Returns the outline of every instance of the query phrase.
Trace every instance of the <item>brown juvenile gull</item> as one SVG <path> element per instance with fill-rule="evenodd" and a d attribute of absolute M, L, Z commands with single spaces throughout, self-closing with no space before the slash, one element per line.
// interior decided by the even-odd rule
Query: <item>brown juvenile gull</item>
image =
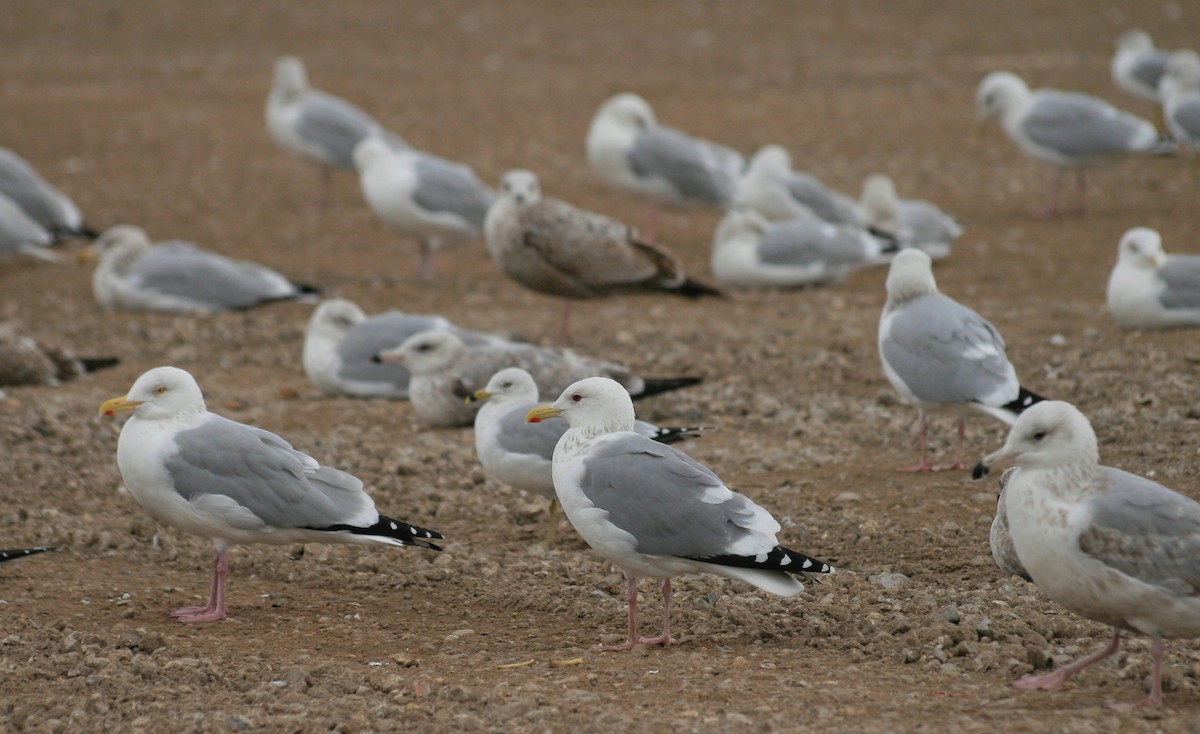
<path fill-rule="evenodd" d="M 793 596 L 804 589 L 796 577 L 806 578 L 835 571 L 830 565 L 780 545 L 775 534 L 782 528 L 769 512 L 725 485 L 713 472 L 682 452 L 634 432 L 635 418 L 631 398 L 621 385 L 604 377 L 591 377 L 570 385 L 554 403 L 530 410 L 526 420 L 534 422 L 562 415 L 571 426 L 554 447 L 552 474 L 556 495 L 570 522 L 590 546 L 623 571 L 627 579 L 628 639 L 624 644 L 592 647 L 593 652 L 628 651 L 640 644 L 674 645 L 669 626 L 672 576 L 693 573 L 711 573 L 748 583 L 780 596 Z M 658 638 L 639 637 L 636 620 L 637 578 L 646 576 L 663 580 L 663 628 Z"/>
<path fill-rule="evenodd" d="M 979 411 L 1011 425 L 1016 416 L 1042 398 L 1020 386 L 1013 366 L 1005 354 L 1005 342 L 993 325 L 972 310 L 939 292 L 933 276 L 930 256 L 917 249 L 905 249 L 893 259 L 886 282 L 887 298 L 879 323 L 878 344 L 883 371 L 903 400 L 919 410 L 921 463 L 901 471 L 932 471 L 961 468 L 966 414 Z M 958 439 L 954 464 L 937 468 L 929 462 L 927 448 L 927 411 L 934 409 L 948 409 L 958 413 Z"/>
<path fill-rule="evenodd" d="M 228 569 L 225 552 L 230 545 L 253 543 L 331 543 L 411 545 L 440 550 L 432 541 L 443 535 L 380 514 L 358 478 L 318 462 L 273 433 L 207 412 L 201 391 L 191 374 L 173 367 L 157 367 L 138 377 L 127 395 L 107 401 L 99 409 L 103 417 L 130 410 L 133 415 L 122 427 L 117 447 L 117 464 L 130 495 L 155 519 L 189 533 L 210 538 L 217 548 L 209 603 L 203 607 L 184 607 L 170 616 L 184 623 L 213 622 L 227 617 L 225 588 Z"/>
<path fill-rule="evenodd" d="M 81 377 L 85 374 L 117 364 L 118 358 L 98 357 L 79 357 L 67 350 L 40 344 L 32 338 L 19 335 L 11 327 L 0 325 L 0 386 L 41 385 L 54 385 Z"/>
<path fill-rule="evenodd" d="M 720 294 L 716 289 L 689 278 L 678 258 L 666 248 L 642 240 L 637 230 L 605 216 L 581 209 L 555 198 L 542 198 L 537 175 L 525 170 L 513 170 L 503 176 L 499 196 L 488 212 L 485 224 L 485 237 L 489 254 L 504 273 L 518 283 L 534 291 L 564 298 L 562 330 L 566 340 L 572 299 L 588 299 L 633 292 L 665 292 L 692 298 Z"/>
<path fill-rule="evenodd" d="M 493 374 L 507 367 L 521 367 L 533 376 L 542 395 L 552 395 L 582 377 L 598 375 L 614 378 L 636 397 L 645 397 L 699 383 L 702 378 L 692 377 L 652 379 L 639 376 L 624 365 L 579 354 L 570 349 L 541 347 L 525 344 L 469 346 L 454 334 L 446 332 L 426 332 L 412 336 L 397 347 L 379 353 L 382 362 L 398 361 L 410 370 L 409 398 L 414 408 L 424 421 L 433 426 L 462 426 L 471 424 L 479 407 L 479 403 L 466 403 L 465 398 L 484 387 Z"/>
<path fill-rule="evenodd" d="M 1080 671 L 1117 653 L 1122 630 L 1148 635 L 1152 641 L 1153 665 L 1150 695 L 1137 705 L 1119 705 L 1119 709 L 1162 704 L 1163 639 L 1200 637 L 1200 503 L 1148 479 L 1100 464 L 1097 439 L 1088 419 L 1071 404 L 1047 400 L 1020 414 L 1001 449 L 985 457 L 974 470 L 977 477 L 993 468 L 1016 466 L 1003 493 L 1012 544 L 1022 566 L 1042 593 L 1072 612 L 1115 628 L 1109 644 L 1099 652 L 1047 674 L 1020 678 L 1013 686 L 1027 690 L 1048 690 L 1057 688 Z"/>

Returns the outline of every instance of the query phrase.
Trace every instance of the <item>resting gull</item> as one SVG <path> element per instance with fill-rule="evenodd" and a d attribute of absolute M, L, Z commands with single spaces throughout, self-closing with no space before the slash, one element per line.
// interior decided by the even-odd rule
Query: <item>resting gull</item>
<path fill-rule="evenodd" d="M 102 416 L 131 411 L 133 416 L 123 425 L 117 445 L 117 465 L 131 495 L 155 520 L 212 540 L 217 549 L 210 598 L 207 606 L 181 608 L 170 615 L 185 624 L 216 621 L 227 617 L 225 588 L 228 569 L 225 552 L 230 545 L 253 543 L 337 543 L 415 545 L 440 551 L 432 541 L 443 535 L 380 514 L 358 478 L 318 462 L 273 433 L 208 413 L 199 387 L 189 372 L 173 367 L 157 367 L 138 377 L 127 395 L 106 401 L 99 409 Z"/>
<path fill-rule="evenodd" d="M 642 239 L 637 230 L 602 215 L 578 208 L 558 199 L 542 197 L 537 175 L 525 170 L 513 170 L 502 177 L 500 196 L 488 212 L 485 227 L 487 248 L 492 258 L 504 273 L 518 283 L 534 291 L 565 298 L 562 324 L 563 338 L 567 340 L 571 299 L 587 299 L 632 292 L 663 292 L 689 297 L 720 295 L 718 291 L 689 277 L 678 259 L 669 250 Z"/>
<path fill-rule="evenodd" d="M 483 387 L 496 372 L 508 367 L 519 367 L 532 374 L 541 394 L 554 394 L 578 379 L 598 375 L 614 378 L 636 397 L 644 397 L 700 383 L 701 378 L 695 377 L 653 379 L 640 377 L 624 365 L 581 355 L 569 349 L 541 347 L 525 344 L 467 346 L 458 336 L 448 332 L 426 332 L 412 336 L 397 347 L 379 353 L 382 362 L 396 361 L 410 369 L 410 402 L 424 421 L 432 426 L 459 426 L 472 424 L 479 404 L 467 404 L 464 399 Z"/>
<path fill-rule="evenodd" d="M 319 170 L 319 185 L 317 203 L 322 206 L 328 202 L 331 174 L 334 167 L 350 170 L 354 168 L 353 150 L 358 143 L 368 136 L 382 136 L 393 148 L 402 149 L 408 145 L 398 136 L 388 131 L 363 111 L 346 100 L 310 87 L 304 63 L 296 56 L 282 56 L 276 61 L 273 84 L 267 99 L 265 111 L 266 126 L 273 140 L 288 153 L 316 164 Z"/>
<path fill-rule="evenodd" d="M 839 282 L 853 271 L 870 265 L 885 263 L 896 247 L 895 242 L 882 240 L 864 229 L 848 224 L 836 225 L 820 219 L 798 219 L 770 222 L 754 209 L 729 211 L 715 230 L 710 267 L 720 285 L 732 287 L 797 287 Z"/>
<path fill-rule="evenodd" d="M 953 243 L 962 233 L 962 229 L 955 219 L 931 202 L 919 199 L 899 199 L 893 180 L 884 174 L 874 174 L 865 179 L 862 190 L 861 205 L 865 215 L 873 227 L 894 236 L 902 246 L 915 247 L 924 251 L 936 261 L 949 255 Z"/>
<path fill-rule="evenodd" d="M 1154 655 L 1150 695 L 1136 707 L 1162 704 L 1163 639 L 1200 637 L 1200 579 L 1195 568 L 1200 557 L 1200 503 L 1142 477 L 1099 464 L 1097 438 L 1087 418 L 1071 404 L 1046 400 L 1023 413 L 1013 425 L 1003 448 L 985 457 L 976 468 L 977 477 L 994 467 L 1016 466 L 1003 494 L 1013 547 L 1032 580 L 1045 595 L 1072 612 L 1115 628 L 1105 649 L 1045 675 L 1021 677 L 1013 686 L 1026 690 L 1056 689 L 1080 671 L 1118 653 L 1121 629 L 1150 636 Z"/>
<path fill-rule="evenodd" d="M 506 368 L 493 375 L 484 388 L 476 391 L 470 399 L 484 402 L 475 417 L 474 432 L 477 455 L 486 474 L 495 481 L 550 498 L 547 545 L 552 544 L 558 507 L 552 476 L 552 458 L 555 446 L 569 426 L 564 420 L 553 420 L 530 423 L 526 421 L 526 414 L 538 405 L 539 397 L 537 385 L 532 375 L 520 368 Z M 699 437 L 703 427 L 660 427 L 644 421 L 636 421 L 634 431 L 661 443 L 671 444 Z"/>
<path fill-rule="evenodd" d="M 1083 94 L 1049 89 L 1031 90 L 1019 76 L 1007 71 L 996 71 L 987 75 L 978 88 L 976 100 L 980 122 L 997 115 L 1007 136 L 1029 156 L 1056 166 L 1049 204 L 1043 215 L 1057 214 L 1058 195 L 1064 167 L 1077 167 L 1079 194 L 1078 212 L 1083 212 L 1086 167 L 1104 164 L 1127 154 L 1164 154 L 1174 151 L 1174 144 L 1161 138 L 1153 123 L 1117 109 L 1101 99 Z"/>
<path fill-rule="evenodd" d="M 792 159 L 787 150 L 778 145 L 768 145 L 759 149 L 751 159 L 739 181 L 736 203 L 755 210 L 767 219 L 774 221 L 817 218 L 835 224 L 848 224 L 863 228 L 869 225 L 857 202 L 845 195 L 830 189 L 814 175 L 792 170 Z"/>
<path fill-rule="evenodd" d="M 306 375 L 317 388 L 329 395 L 408 399 L 409 371 L 400 364 L 384 364 L 374 359 L 380 351 L 396 346 L 415 334 L 428 331 L 453 331 L 468 345 L 500 345 L 508 342 L 500 336 L 458 329 L 446 319 L 436 315 L 412 314 L 394 310 L 368 317 L 358 305 L 346 299 L 337 298 L 324 301 L 315 310 L 308 323 L 303 350 L 303 364 Z"/>
<path fill-rule="evenodd" d="M 16 560 L 41 553 L 53 551 L 57 550 L 57 547 L 49 546 L 43 547 L 35 547 L 18 549 L 0 550 L 0 563 Z"/>
<path fill-rule="evenodd" d="M 0 194 L 0 260 L 12 254 L 23 254 L 46 260 L 57 261 L 58 257 L 45 248 L 54 244 L 56 240 L 53 234 L 39 223 L 34 220 L 8 196 Z"/>
<path fill-rule="evenodd" d="M 32 338 L 18 334 L 12 327 L 0 325 L 0 386 L 39 385 L 56 385 L 62 382 L 76 379 L 86 374 L 118 364 L 118 358 L 96 357 L 79 357 L 68 350 L 40 344 Z"/>
<path fill-rule="evenodd" d="M 972 310 L 939 292 L 933 276 L 930 256 L 917 249 L 905 249 L 893 259 L 886 282 L 887 298 L 880 320 L 878 342 L 883 371 L 903 400 L 919 410 L 921 463 L 901 471 L 932 471 L 961 468 L 966 414 L 973 411 L 988 414 L 1011 425 L 1016 416 L 1042 398 L 1020 386 L 1014 368 L 1005 355 L 1005 342 L 994 326 Z M 958 413 L 958 439 L 954 463 L 945 467 L 930 465 L 927 449 L 927 411 L 946 408 Z"/>
<path fill-rule="evenodd" d="M 1168 255 L 1164 253 L 1161 235 L 1154 229 L 1143 227 L 1129 229 L 1122 237 L 1118 247 L 1118 259 L 1110 275 L 1107 288 L 1107 306 L 1119 325 L 1131 329 L 1162 329 L 1200 325 L 1200 255 Z"/>
<path fill-rule="evenodd" d="M 359 173 L 361 189 L 370 209 L 390 227 L 400 234 L 418 239 L 420 253 L 419 272 L 425 280 L 434 276 L 433 253 L 445 246 L 465 241 L 481 234 L 494 193 L 480 181 L 470 167 L 412 149 L 395 150 L 379 137 L 367 137 L 354 148 L 354 162 Z"/>
<path fill-rule="evenodd" d="M 45 180 L 28 162 L 10 149 L 0 147 L 0 193 L 10 198 L 33 220 L 57 237 L 80 236 L 94 239 L 98 234 L 85 224 L 80 210 L 68 196 Z"/>
<path fill-rule="evenodd" d="M 292 282 L 279 273 L 259 264 L 231 259 L 180 241 L 152 244 L 143 230 L 133 225 L 118 225 L 105 231 L 93 246 L 100 259 L 91 279 L 97 302 L 112 309 L 171 312 L 176 313 L 210 313 L 246 309 L 271 302 L 308 297 L 320 292 L 313 287 Z"/>
<path fill-rule="evenodd" d="M 1141 29 L 1131 29 L 1121 34 L 1116 43 L 1116 51 L 1111 61 L 1110 69 L 1113 80 L 1120 88 L 1142 99 L 1159 102 L 1159 85 L 1164 73 L 1168 58 L 1169 52 L 1156 48 L 1149 34 Z"/>
<path fill-rule="evenodd" d="M 1159 86 L 1165 124 L 1175 141 L 1192 149 L 1200 149 L 1200 55 L 1190 49 L 1173 53 L 1168 61 L 1166 73 Z"/>
<path fill-rule="evenodd" d="M 672 576 L 691 573 L 711 573 L 745 582 L 781 596 L 795 596 L 804 586 L 795 578 L 834 572 L 830 565 L 778 544 L 779 523 L 765 510 L 746 497 L 729 489 L 714 473 L 685 454 L 634 432 L 634 410 L 628 394 L 617 382 L 595 376 L 572 384 L 554 403 L 530 410 L 527 418 L 531 423 L 562 415 L 571 426 L 554 448 L 552 472 L 556 495 L 571 524 L 591 547 L 622 570 L 627 578 L 628 640 L 621 645 L 592 647 L 594 652 L 630 650 L 639 644 L 673 645 L 669 627 Z M 663 630 L 658 638 L 639 637 L 636 622 L 637 578 L 646 576 L 663 580 Z"/>

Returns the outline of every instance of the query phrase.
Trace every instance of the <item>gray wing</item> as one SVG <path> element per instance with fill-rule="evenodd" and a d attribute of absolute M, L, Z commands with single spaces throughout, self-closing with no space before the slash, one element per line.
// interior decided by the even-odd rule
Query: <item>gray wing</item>
<path fill-rule="evenodd" d="M 854 231 L 822 221 L 795 220 L 771 223 L 766 229 L 757 247 L 759 260 L 766 264 L 799 267 L 821 264 L 832 266 L 852 264 L 863 261 L 867 256 L 865 245 Z"/>
<path fill-rule="evenodd" d="M 1148 123 L 1130 114 L 1121 112 L 1104 101 L 1086 95 L 1063 92 L 1042 92 L 1035 96 L 1021 127 L 1034 143 L 1068 156 L 1081 157 L 1115 154 L 1129 151 L 1133 143 Z"/>
<path fill-rule="evenodd" d="M 898 311 L 892 319 L 888 336 L 880 345 L 883 358 L 918 398 L 933 403 L 956 403 L 980 401 L 1008 385 L 1011 366 L 1005 354 L 1004 340 L 994 327 L 974 311 L 941 294 L 932 294 L 915 299 Z M 1015 384 L 1012 398 L 1017 397 Z"/>
<path fill-rule="evenodd" d="M 1141 55 L 1130 68 L 1130 73 L 1133 78 L 1150 88 L 1156 89 L 1165 72 L 1170 54 L 1162 51 Z"/>
<path fill-rule="evenodd" d="M 528 412 L 539 404 L 529 403 L 515 406 L 503 414 L 499 421 L 498 443 L 504 451 L 516 454 L 534 455 L 551 462 L 556 444 L 561 437 L 570 427 L 565 419 L 553 419 L 535 423 L 527 423 L 525 419 Z"/>
<path fill-rule="evenodd" d="M 315 91 L 306 96 L 301 107 L 297 125 L 297 134 L 308 143 L 324 150 L 334 165 L 349 169 L 354 167 L 353 151 L 358 142 L 381 128 L 370 116 L 346 100 L 320 92 Z"/>
<path fill-rule="evenodd" d="M 1172 255 L 1168 257 L 1156 273 L 1166 287 L 1159 295 L 1159 300 L 1163 307 L 1169 309 L 1200 309 L 1200 256 L 1190 256 Z"/>
<path fill-rule="evenodd" d="M 813 175 L 801 172 L 795 172 L 787 179 L 787 188 L 792 197 L 809 208 L 819 217 L 828 222 L 862 226 L 864 221 L 855 204 L 847 197 L 831 190 L 822 182 Z"/>
<path fill-rule="evenodd" d="M 1108 467 L 1100 467 L 1107 490 L 1084 505 L 1091 514 L 1091 522 L 1079 538 L 1080 549 L 1086 554 L 1123 573 L 1181 596 L 1195 596 L 1200 593 L 1200 504 L 1157 483 L 1139 476 Z"/>
<path fill-rule="evenodd" d="M 475 228 L 482 230 L 487 211 L 494 197 L 494 193 L 480 181 L 469 167 L 429 155 L 421 155 L 416 162 L 417 181 L 413 199 L 423 209 L 433 212 L 448 212 L 459 216 L 472 224 Z"/>
<path fill-rule="evenodd" d="M 402 389 L 408 385 L 410 374 L 406 367 L 394 363 L 378 363 L 371 360 L 381 351 L 393 348 L 402 343 L 409 337 L 424 331 L 446 331 L 451 328 L 450 323 L 440 316 L 411 315 L 393 311 L 370 317 L 354 327 L 337 346 L 337 352 L 341 365 L 338 372 L 340 378 L 359 381 L 391 383 Z"/>
<path fill-rule="evenodd" d="M 734 197 L 737 176 L 743 164 L 742 156 L 733 150 L 696 139 L 671 128 L 655 128 L 638 134 L 627 154 L 627 159 L 635 174 L 642 177 L 660 177 L 669 182 L 682 198 L 720 205 L 728 204 Z"/>
<path fill-rule="evenodd" d="M 271 300 L 295 294 L 295 289 L 287 287 L 282 276 L 257 265 L 243 263 L 179 242 L 173 242 L 155 246 L 135 263 L 133 271 L 141 287 L 160 293 L 187 299 L 213 307 L 233 310 L 250 307 Z"/>
<path fill-rule="evenodd" d="M 350 521 L 362 513 L 373 509 L 373 503 L 363 491 L 361 481 L 351 475 L 329 467 L 322 467 L 275 434 L 213 415 L 198 427 L 177 433 L 174 438 L 179 451 L 167 459 L 165 467 L 178 493 L 190 502 L 210 507 L 232 504 L 247 511 L 267 526 L 279 528 L 323 528 Z"/>
<path fill-rule="evenodd" d="M 1178 104 L 1173 111 L 1172 120 L 1185 132 L 1189 135 L 1193 142 L 1200 141 L 1200 94 L 1193 94 Z"/>
<path fill-rule="evenodd" d="M 64 194 L 46 181 L 28 162 L 9 149 L 0 147 L 0 192 L 13 200 L 28 216 L 41 225 L 50 229 L 76 230 L 81 224 L 81 217 L 73 202 Z"/>
<path fill-rule="evenodd" d="M 735 493 L 723 501 L 712 502 L 712 498 L 728 491 L 723 482 L 708 469 L 680 451 L 635 434 L 624 434 L 592 450 L 583 461 L 581 490 L 596 507 L 607 512 L 609 521 L 635 538 L 637 551 L 644 554 L 704 558 L 728 554 L 731 546 L 744 536 L 763 533 L 761 528 L 755 529 L 756 521 L 761 523 L 763 511 L 743 496 Z"/>
<path fill-rule="evenodd" d="M 28 245 L 45 246 L 52 244 L 55 238 L 42 225 L 35 221 L 8 196 L 0 194 L 0 256 L 17 251 Z"/>
<path fill-rule="evenodd" d="M 900 218 L 910 232 L 914 242 L 920 243 L 929 242 L 953 242 L 962 232 L 961 228 L 953 218 L 943 212 L 934 204 L 921 200 L 906 200 L 899 203 Z"/>

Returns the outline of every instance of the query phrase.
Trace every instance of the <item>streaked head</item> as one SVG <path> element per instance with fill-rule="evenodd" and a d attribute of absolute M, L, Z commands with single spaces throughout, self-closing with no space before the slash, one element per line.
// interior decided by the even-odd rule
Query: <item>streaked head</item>
<path fill-rule="evenodd" d="M 614 380 L 602 377 L 590 377 L 576 382 L 569 386 L 554 403 L 532 409 L 527 416 L 527 422 L 536 422 L 558 416 L 564 417 L 573 429 L 582 429 L 592 435 L 621 431 L 633 431 L 635 416 L 631 398 L 626 389 Z"/>
<path fill-rule="evenodd" d="M 1095 466 L 1099 461 L 1097 439 L 1088 419 L 1071 404 L 1061 401 L 1043 401 L 1022 412 L 1012 426 L 1004 446 L 999 450 L 984 457 L 976 469 L 977 475 L 989 470 L 1012 466 L 1031 469 L 1046 469 L 1074 465 Z"/>
<path fill-rule="evenodd" d="M 769 224 L 768 220 L 756 211 L 748 208 L 739 208 L 730 210 L 723 218 L 714 232 L 713 244 L 715 249 L 738 244 L 756 244 L 766 231 Z"/>
<path fill-rule="evenodd" d="M 429 375 L 452 368 L 465 353 L 466 347 L 457 335 L 446 331 L 426 331 L 411 336 L 398 347 L 380 352 L 378 358 L 380 362 L 403 364 L 413 375 Z"/>
<path fill-rule="evenodd" d="M 126 395 L 109 400 L 102 404 L 99 411 L 100 416 L 114 416 L 120 412 L 132 411 L 137 418 L 149 420 L 168 419 L 191 413 L 203 412 L 206 408 L 200 388 L 193 377 L 186 371 L 175 367 L 163 366 L 148 371 L 139 377 Z"/>
<path fill-rule="evenodd" d="M 1148 270 L 1157 270 L 1165 261 L 1166 256 L 1163 249 L 1161 236 L 1159 232 L 1151 228 L 1145 227 L 1136 227 L 1127 231 L 1121 238 L 1118 248 L 1118 261 L 1120 265 Z"/>
<path fill-rule="evenodd" d="M 526 403 L 538 400 L 538 387 L 532 375 L 524 369 L 514 367 L 504 369 L 494 374 L 485 387 L 474 394 L 476 400 L 493 400 L 498 403 L 505 402 L 517 402 Z"/>
<path fill-rule="evenodd" d="M 976 96 L 977 115 L 980 122 L 992 117 L 1005 115 L 1008 111 L 1016 108 L 1030 96 L 1030 89 L 1023 79 L 1012 72 L 1004 71 L 996 71 L 988 74 L 979 85 Z"/>
<path fill-rule="evenodd" d="M 536 203 L 541 200 L 541 195 L 539 179 L 533 172 L 522 169 L 510 170 L 502 176 L 500 184 L 500 196 L 510 198 L 520 205 L 526 205 Z"/>
<path fill-rule="evenodd" d="M 310 338 L 316 336 L 324 337 L 339 340 L 347 334 L 357 325 L 366 319 L 366 314 L 354 303 L 346 299 L 336 298 L 324 301 L 314 310 L 307 327 L 307 334 Z"/>

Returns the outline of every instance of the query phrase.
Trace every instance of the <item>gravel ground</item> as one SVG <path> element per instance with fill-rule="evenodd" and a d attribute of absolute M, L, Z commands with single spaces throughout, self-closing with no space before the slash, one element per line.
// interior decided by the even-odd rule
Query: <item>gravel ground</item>
<path fill-rule="evenodd" d="M 915 411 L 899 403 L 880 372 L 874 341 L 885 272 L 861 272 L 836 289 L 738 293 L 723 302 L 636 297 L 577 305 L 572 328 L 579 350 L 619 358 L 649 375 L 704 374 L 702 386 L 638 403 L 644 419 L 721 426 L 684 448 L 782 520 L 781 540 L 838 565 L 838 574 L 788 600 L 710 576 L 678 579 L 673 616 L 679 646 L 596 657 L 586 647 L 623 635 L 623 580 L 563 525 L 556 548 L 542 546 L 544 501 L 486 481 L 474 458 L 470 430 L 425 430 L 406 403 L 324 398 L 306 383 L 299 361 L 310 306 L 292 303 L 203 319 L 99 311 L 85 266 L 12 259 L 0 263 L 0 318 L 42 341 L 124 359 L 120 367 L 56 388 L 12 388 L 0 403 L 0 547 L 56 543 L 62 550 L 0 567 L 0 731 L 747 731 L 1194 731 L 1200 711 L 1200 655 L 1190 641 L 1171 642 L 1163 709 L 1116 715 L 1102 704 L 1142 697 L 1151 661 L 1143 638 L 1054 694 L 1022 693 L 1007 687 L 1019 675 L 1067 661 L 1104 644 L 1107 629 L 1068 614 L 993 565 L 986 542 L 997 486 L 955 472 L 913 477 L 893 471 L 916 457 Z M 261 118 L 274 57 L 291 51 L 306 59 L 313 84 L 355 100 L 419 147 L 471 163 L 487 182 L 518 166 L 539 172 L 545 192 L 638 223 L 646 205 L 600 184 L 586 167 L 581 143 L 593 110 L 609 95 L 629 88 L 649 98 L 661 119 L 747 151 L 778 141 L 830 184 L 853 193 L 869 172 L 891 173 L 902 193 L 932 199 L 959 217 L 968 232 L 936 273 L 943 291 L 972 305 L 1000 327 L 1024 383 L 1041 394 L 1072 400 L 1093 419 L 1105 461 L 1197 496 L 1198 347 L 1192 333 L 1121 333 L 1103 310 L 1103 286 L 1122 232 L 1140 224 L 1161 229 L 1168 251 L 1196 249 L 1198 179 L 1181 160 L 1134 160 L 1092 176 L 1086 217 L 1042 222 L 1028 214 L 1045 196 L 1046 171 L 1018 155 L 995 125 L 975 134 L 973 89 L 986 71 L 1008 67 L 1038 84 L 1085 90 L 1152 118 L 1154 107 L 1122 94 L 1107 77 L 1113 39 L 1138 24 L 1169 48 L 1200 38 L 1194 9 L 1176 4 L 1023 2 L 946 7 L 944 3 L 468 2 L 415 3 L 211 2 L 203 5 L 135 1 L 10 6 L 0 29 L 0 143 L 18 150 L 79 201 L 93 227 L 133 221 L 159 239 L 182 238 L 273 266 L 360 303 L 369 313 L 392 307 L 443 314 L 464 326 L 553 341 L 559 304 L 502 280 L 478 244 L 446 252 L 432 284 L 415 278 L 415 249 L 372 218 L 351 175 L 338 176 L 330 208 L 314 211 L 315 174 L 271 145 Z M 193 371 L 215 412 L 278 432 L 314 457 L 362 476 L 383 511 L 447 533 L 445 553 L 372 547 L 248 547 L 231 553 L 230 620 L 185 628 L 164 615 L 207 594 L 212 545 L 155 523 L 124 493 L 114 459 L 118 424 L 93 419 L 99 404 L 160 363 Z M 716 212 L 663 210 L 659 237 L 704 277 Z M 999 447 L 1005 427 L 982 416 L 968 427 L 970 457 Z M 934 419 L 932 449 L 943 458 L 953 449 L 953 420 Z M 649 582 L 643 588 L 647 632 L 662 603 Z"/>

